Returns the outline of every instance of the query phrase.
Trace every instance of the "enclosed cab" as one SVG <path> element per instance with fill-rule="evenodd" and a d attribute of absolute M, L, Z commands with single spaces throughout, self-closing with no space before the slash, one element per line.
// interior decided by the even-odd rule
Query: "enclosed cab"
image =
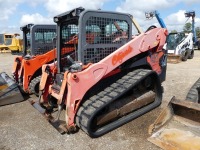
<path fill-rule="evenodd" d="M 166 59 L 163 47 L 166 40 L 167 30 L 162 28 L 156 28 L 150 29 L 145 33 L 136 34 L 133 39 L 132 32 L 137 27 L 133 26 L 137 23 L 132 22 L 132 16 L 128 14 L 96 10 L 86 10 L 83 8 L 77 8 L 54 17 L 54 20 L 57 24 L 57 62 L 43 66 L 43 71 L 40 84 L 40 98 L 38 103 L 44 110 L 49 121 L 61 132 L 73 132 L 78 127 L 83 130 L 92 137 L 98 137 L 120 126 L 160 105 L 162 98 L 162 93 L 161 82 L 165 80 L 166 68 Z M 59 118 L 61 111 L 66 107 L 65 117 L 66 121 L 65 125 Z M 57 114 L 57 118 L 52 119 L 53 110 L 58 110 Z M 74 47 L 75 51 L 67 54 L 63 52 L 67 49 L 73 49 Z M 36 107 L 37 102 L 31 103 Z"/>
<path fill-rule="evenodd" d="M 24 43 L 23 48 L 24 46 L 23 51 L 24 55 L 26 55 L 28 53 L 33 56 L 46 53 L 47 52 L 55 47 L 55 45 L 53 45 L 53 41 L 52 39 L 56 37 L 56 25 L 34 24 L 29 24 L 20 28 L 23 33 L 23 39 Z"/>

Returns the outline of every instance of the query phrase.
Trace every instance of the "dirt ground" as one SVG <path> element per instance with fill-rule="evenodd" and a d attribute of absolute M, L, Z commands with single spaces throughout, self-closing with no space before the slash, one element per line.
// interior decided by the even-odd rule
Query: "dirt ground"
<path fill-rule="evenodd" d="M 165 106 L 172 96 L 175 96 L 180 99 L 184 100 L 188 91 L 192 85 L 200 76 L 200 51 L 195 50 L 195 57 L 191 60 L 177 64 L 168 64 L 167 71 L 167 76 L 166 80 L 163 84 L 164 89 L 163 100 L 162 106 L 144 115 L 101 137 L 96 139 L 92 139 L 81 130 L 77 133 L 68 135 L 68 134 L 61 135 L 45 120 L 41 114 L 30 105 L 28 101 L 26 101 L 19 103 L 0 107 L 0 149 L 7 150 L 53 150 L 61 150 L 65 149 L 76 150 L 119 150 L 117 149 L 126 150 L 159 150 L 161 149 L 146 140 L 149 136 L 147 132 L 149 126 L 156 118 L 160 111 L 160 108 Z M 15 56 L 10 54 L 0 54 L 0 72 L 4 71 L 11 75 L 12 63 Z"/>

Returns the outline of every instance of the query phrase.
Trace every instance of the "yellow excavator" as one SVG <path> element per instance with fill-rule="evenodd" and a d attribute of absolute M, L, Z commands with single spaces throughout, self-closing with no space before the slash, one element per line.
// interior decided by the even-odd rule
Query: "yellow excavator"
<path fill-rule="evenodd" d="M 0 52 L 2 53 L 9 52 L 14 53 L 22 51 L 23 46 L 22 39 L 21 39 L 17 37 L 21 35 L 17 33 L 13 34 L 0 34 Z"/>

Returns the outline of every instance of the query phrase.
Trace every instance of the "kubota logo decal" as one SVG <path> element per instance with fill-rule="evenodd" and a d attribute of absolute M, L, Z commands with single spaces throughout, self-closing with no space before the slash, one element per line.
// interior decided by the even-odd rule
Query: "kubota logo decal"
<path fill-rule="evenodd" d="M 112 59 L 112 64 L 115 65 L 119 62 L 120 63 L 122 63 L 122 61 L 124 58 L 126 56 L 132 52 L 132 47 L 129 46 L 128 49 L 124 50 L 126 51 L 119 52 L 119 53 L 114 55 Z"/>

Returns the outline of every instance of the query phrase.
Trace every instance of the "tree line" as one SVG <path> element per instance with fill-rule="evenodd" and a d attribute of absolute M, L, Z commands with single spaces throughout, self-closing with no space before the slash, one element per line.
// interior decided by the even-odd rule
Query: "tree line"
<path fill-rule="evenodd" d="M 185 24 L 183 28 L 183 32 L 185 33 L 189 33 L 192 32 L 192 24 L 189 22 Z M 200 27 L 197 27 L 195 28 L 196 32 L 196 36 L 199 37 L 200 37 Z M 178 32 L 175 30 L 170 31 L 173 33 L 174 33 Z"/>

